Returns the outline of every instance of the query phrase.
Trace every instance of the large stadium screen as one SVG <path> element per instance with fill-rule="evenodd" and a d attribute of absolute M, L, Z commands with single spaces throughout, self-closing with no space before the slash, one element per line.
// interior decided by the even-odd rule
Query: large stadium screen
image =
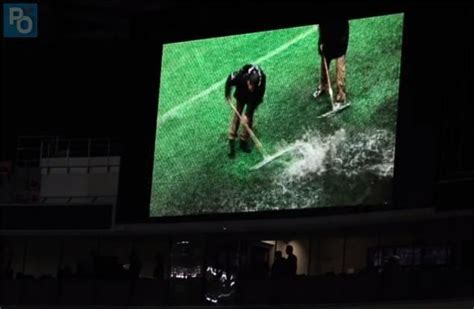
<path fill-rule="evenodd" d="M 322 21 L 318 24 L 256 33 L 166 44 L 163 48 L 150 204 L 150 215 L 154 217 L 225 213 L 239 213 L 359 205 L 382 205 L 391 201 L 394 168 L 395 140 L 402 44 L 403 13 L 352 20 L 336 19 Z"/>

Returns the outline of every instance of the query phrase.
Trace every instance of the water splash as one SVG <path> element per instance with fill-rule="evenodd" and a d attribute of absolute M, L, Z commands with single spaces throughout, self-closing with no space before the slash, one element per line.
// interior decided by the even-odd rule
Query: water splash
<path fill-rule="evenodd" d="M 377 130 L 367 133 L 358 133 L 351 135 L 347 134 L 344 129 L 340 129 L 333 134 L 328 136 L 322 136 L 316 132 L 308 132 L 299 140 L 281 148 L 290 148 L 294 149 L 291 156 L 292 158 L 287 164 L 283 171 L 278 177 L 278 182 L 281 186 L 282 179 L 285 183 L 292 183 L 308 177 L 321 176 L 326 173 L 334 173 L 348 177 L 352 177 L 364 173 L 369 173 L 381 177 L 389 177 L 393 176 L 394 157 L 394 148 L 395 139 L 393 134 L 385 130 Z"/>
<path fill-rule="evenodd" d="M 374 130 L 362 132 L 357 132 L 341 129 L 329 135 L 324 135 L 315 131 L 308 131 L 297 141 L 290 143 L 283 143 L 276 149 L 275 153 L 284 151 L 284 155 L 258 170 L 254 171 L 250 182 L 234 187 L 230 191 L 227 183 L 223 182 L 221 188 L 217 185 L 214 192 L 219 193 L 211 199 L 207 197 L 197 198 L 195 197 L 205 193 L 197 192 L 189 202 L 194 205 L 193 209 L 199 209 L 206 214 L 224 210 L 228 212 L 246 212 L 288 209 L 298 209 L 345 205 L 370 204 L 380 204 L 390 198 L 393 173 L 395 140 L 395 134 L 386 130 Z"/>
<path fill-rule="evenodd" d="M 278 160 L 280 164 L 279 168 L 274 168 L 273 185 L 266 190 L 262 190 L 259 197 L 255 202 L 254 210 L 268 210 L 271 204 L 271 209 L 290 209 L 362 203 L 373 195 L 376 186 L 389 180 L 393 176 L 395 135 L 387 130 L 374 130 L 369 132 L 349 134 L 345 129 L 340 129 L 332 134 L 324 136 L 317 132 L 309 131 L 300 139 L 290 144 L 284 144 L 277 148 L 277 152 L 293 149 L 284 157 Z"/>
<path fill-rule="evenodd" d="M 293 159 L 281 175 L 291 182 L 299 180 L 310 174 L 322 175 L 330 167 L 328 163 L 328 156 L 331 156 L 336 151 L 336 147 L 346 138 L 345 130 L 339 130 L 334 135 L 323 137 L 318 133 L 308 132 L 302 138 L 291 145 L 287 146 L 296 150 L 293 153 Z"/>

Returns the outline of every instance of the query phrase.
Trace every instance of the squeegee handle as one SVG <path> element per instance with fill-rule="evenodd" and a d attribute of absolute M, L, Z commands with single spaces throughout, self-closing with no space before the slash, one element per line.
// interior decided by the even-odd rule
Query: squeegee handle
<path fill-rule="evenodd" d="M 234 112 L 238 117 L 240 121 L 249 134 L 254 143 L 256 147 L 262 154 L 265 158 L 267 156 L 266 152 L 263 146 L 252 130 L 244 120 L 242 116 L 231 101 L 232 100 L 226 100 L 229 104 Z"/>
<path fill-rule="evenodd" d="M 333 108 L 334 110 L 334 100 L 332 87 L 330 77 L 329 69 L 327 61 L 325 55 L 323 54 L 322 56 L 324 64 L 326 76 L 328 86 L 328 90 L 331 102 Z"/>

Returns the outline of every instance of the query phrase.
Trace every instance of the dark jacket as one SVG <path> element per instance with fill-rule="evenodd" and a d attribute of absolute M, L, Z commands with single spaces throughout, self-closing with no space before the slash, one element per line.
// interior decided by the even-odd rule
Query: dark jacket
<path fill-rule="evenodd" d="M 225 88 L 225 95 L 227 99 L 231 94 L 231 88 L 235 87 L 234 97 L 240 102 L 244 104 L 252 105 L 255 107 L 261 103 L 262 103 L 266 85 L 266 76 L 262 69 L 258 66 L 246 64 L 239 70 L 229 75 L 226 81 Z M 253 92 L 248 91 L 247 82 L 252 74 L 256 74 L 259 78 L 258 83 L 255 88 Z"/>
<path fill-rule="evenodd" d="M 271 278 L 274 279 L 281 279 L 285 277 L 287 271 L 286 268 L 287 264 L 285 259 L 281 257 L 280 258 L 276 258 L 272 266 L 271 271 Z"/>
<path fill-rule="evenodd" d="M 333 59 L 338 58 L 346 54 L 348 46 L 349 36 L 349 21 L 346 19 L 336 19 L 332 20 L 328 20 L 324 21 L 319 24 L 319 38 L 318 47 L 319 53 L 325 56 L 328 61 Z M 323 47 L 321 52 L 321 43 Z"/>
<path fill-rule="evenodd" d="M 297 273 L 297 257 L 293 254 L 289 254 L 286 260 L 287 266 L 287 270 L 289 278 L 290 277 L 295 277 Z"/>

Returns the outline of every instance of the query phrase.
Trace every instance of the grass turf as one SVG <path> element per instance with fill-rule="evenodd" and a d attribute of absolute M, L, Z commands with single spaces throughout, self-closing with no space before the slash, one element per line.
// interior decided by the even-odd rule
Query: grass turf
<path fill-rule="evenodd" d="M 219 212 L 235 212 L 267 210 L 265 205 L 257 207 L 250 202 L 263 195 L 275 172 L 272 168 L 256 171 L 249 171 L 250 167 L 261 161 L 262 156 L 254 149 L 250 155 L 239 152 L 235 161 L 227 158 L 227 131 L 232 112 L 224 100 L 224 81 L 229 73 L 238 69 L 244 64 L 262 60 L 260 64 L 267 76 L 267 88 L 264 102 L 255 113 L 255 132 L 270 153 L 279 143 L 297 141 L 309 130 L 315 130 L 324 136 L 332 134 L 341 127 L 351 132 L 361 132 L 379 129 L 395 132 L 399 82 L 403 15 L 398 14 L 351 21 L 349 47 L 347 55 L 347 82 L 348 100 L 353 104 L 350 108 L 330 119 L 317 119 L 318 115 L 330 110 L 330 100 L 326 97 L 316 100 L 311 96 L 318 84 L 320 61 L 317 51 L 318 34 L 314 26 L 302 27 L 266 32 L 164 45 L 162 67 L 150 210 L 150 216 L 169 216 Z M 272 196 L 267 209 L 294 208 L 294 203 L 285 203 L 286 195 Z M 350 202 L 357 192 L 348 192 L 349 199 L 339 201 Z M 295 205 L 301 207 L 337 206 L 320 204 L 316 205 Z M 331 72 L 334 85 L 335 75 L 333 62 Z M 309 186 L 303 194 L 312 194 Z"/>

